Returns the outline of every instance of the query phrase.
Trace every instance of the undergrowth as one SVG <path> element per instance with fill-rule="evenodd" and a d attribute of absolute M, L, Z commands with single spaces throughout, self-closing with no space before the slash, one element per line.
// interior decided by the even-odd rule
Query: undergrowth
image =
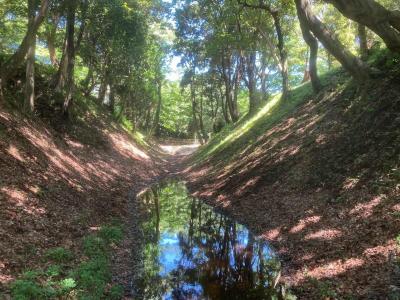
<path fill-rule="evenodd" d="M 44 263 L 46 267 L 35 270 L 31 270 L 24 272 L 22 276 L 11 285 L 12 299 L 19 300 L 64 298 L 62 299 L 120 299 L 123 294 L 123 288 L 117 285 L 111 286 L 110 263 L 112 246 L 117 244 L 123 239 L 123 231 L 121 226 L 118 225 L 102 226 L 99 231 L 84 238 L 83 243 L 83 253 L 86 258 L 85 260 L 74 266 L 73 262 L 75 255 L 70 251 L 61 247 L 57 248 L 51 249 L 46 253 Z"/>

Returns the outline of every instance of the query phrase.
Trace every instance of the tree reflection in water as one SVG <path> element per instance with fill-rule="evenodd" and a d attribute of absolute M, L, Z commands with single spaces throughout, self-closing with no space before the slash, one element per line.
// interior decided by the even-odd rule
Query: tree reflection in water
<path fill-rule="evenodd" d="M 140 211 L 136 226 L 141 226 L 142 238 L 138 238 L 134 253 L 138 262 L 135 270 L 139 270 L 133 283 L 134 287 L 135 298 L 142 299 L 276 299 L 278 294 L 274 286 L 279 273 L 280 264 L 268 246 L 265 242 L 255 238 L 249 230 L 196 199 L 189 196 L 184 184 L 180 182 L 170 182 L 164 185 L 154 187 L 143 193 L 137 199 L 137 206 Z"/>

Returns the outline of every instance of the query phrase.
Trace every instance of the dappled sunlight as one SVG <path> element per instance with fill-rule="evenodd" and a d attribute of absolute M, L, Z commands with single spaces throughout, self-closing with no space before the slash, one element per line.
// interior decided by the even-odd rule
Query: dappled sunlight
<path fill-rule="evenodd" d="M 226 208 L 230 206 L 231 205 L 231 201 L 224 195 L 219 195 L 216 200 L 216 202 L 220 208 L 221 207 Z"/>
<path fill-rule="evenodd" d="M 14 280 L 14 277 L 10 275 L 4 273 L 6 269 L 6 263 L 0 260 L 0 284 L 6 284 Z"/>
<path fill-rule="evenodd" d="M 133 159 L 138 160 L 149 160 L 150 158 L 145 152 L 141 150 L 135 145 L 125 137 L 120 134 L 114 133 L 110 133 L 109 135 L 110 139 L 115 147 L 119 151 L 124 155 Z"/>
<path fill-rule="evenodd" d="M 197 148 L 201 145 L 198 143 L 193 143 L 195 144 L 181 145 L 164 145 L 162 144 L 158 146 L 166 153 L 170 155 L 187 155 L 191 154 L 197 150 Z"/>
<path fill-rule="evenodd" d="M 307 270 L 306 272 L 302 271 L 294 277 L 306 279 L 304 275 L 312 277 L 318 279 L 330 278 L 335 277 L 351 270 L 359 268 L 365 264 L 365 260 L 360 258 L 354 257 L 355 258 L 343 259 L 339 259 Z"/>
<path fill-rule="evenodd" d="M 245 191 L 247 189 L 255 185 L 259 181 L 261 177 L 259 176 L 257 176 L 247 181 L 244 185 L 240 187 L 236 190 L 235 195 L 239 195 Z"/>
<path fill-rule="evenodd" d="M 251 130 L 253 125 L 258 121 L 271 113 L 272 111 L 281 100 L 281 94 L 275 94 L 264 107 L 257 112 L 254 116 L 247 120 L 239 127 L 229 133 L 223 140 L 213 147 L 207 151 L 207 154 L 211 154 L 228 143 L 231 143 L 239 138 Z"/>
<path fill-rule="evenodd" d="M 359 178 L 347 178 L 343 183 L 342 189 L 345 190 L 350 190 L 356 187 L 357 183 L 358 184 L 360 180 Z"/>
<path fill-rule="evenodd" d="M 391 254 L 398 252 L 397 246 L 395 241 L 390 241 L 386 243 L 385 244 L 367 248 L 363 251 L 363 255 L 370 258 L 377 257 L 377 256 L 384 260 L 385 262 L 389 258 Z"/>
<path fill-rule="evenodd" d="M 373 213 L 374 212 L 374 208 L 380 204 L 384 200 L 384 196 L 376 196 L 371 200 L 365 203 L 361 203 L 357 204 L 354 208 L 350 210 L 349 214 L 360 218 L 366 218 L 370 217 Z"/>
<path fill-rule="evenodd" d="M 307 217 L 303 219 L 300 220 L 297 225 L 296 225 L 289 230 L 290 233 L 298 233 L 302 231 L 308 226 L 312 224 L 316 224 L 317 223 L 321 220 L 321 216 L 310 216 L 312 217 Z"/>
<path fill-rule="evenodd" d="M 265 232 L 260 236 L 264 238 L 267 240 L 272 241 L 279 241 L 281 234 L 281 227 L 276 227 L 278 228 L 271 229 Z"/>
<path fill-rule="evenodd" d="M 307 234 L 304 238 L 306 240 L 333 240 L 337 238 L 342 236 L 342 232 L 340 230 L 330 229 L 322 229 L 324 230 L 319 230 L 319 231 Z"/>
<path fill-rule="evenodd" d="M 25 212 L 32 215 L 41 215 L 46 213 L 46 210 L 44 208 L 36 206 L 26 193 L 17 189 L 5 187 L 2 187 L 0 190 L 5 196 L 5 200 L 20 208 Z"/>
<path fill-rule="evenodd" d="M 22 156 L 19 150 L 14 145 L 10 144 L 9 148 L 7 150 L 8 154 L 10 155 L 21 162 L 25 162 L 26 161 Z"/>

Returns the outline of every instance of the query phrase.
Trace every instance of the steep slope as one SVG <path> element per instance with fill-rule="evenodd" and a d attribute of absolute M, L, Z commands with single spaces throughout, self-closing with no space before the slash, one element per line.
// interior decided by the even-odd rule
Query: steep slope
<path fill-rule="evenodd" d="M 400 73 L 398 69 L 388 68 L 385 72 L 385 76 L 371 80 L 363 89 L 357 88 L 348 76 L 339 70 L 323 77 L 325 88 L 317 95 L 313 95 L 308 84 L 293 90 L 289 99 L 281 101 L 277 95 L 254 118 L 241 120 L 235 127 L 227 128 L 191 158 L 185 171 L 192 192 L 212 205 L 220 207 L 252 228 L 257 234 L 270 241 L 280 254 L 284 266 L 283 281 L 292 286 L 301 299 L 347 297 L 383 299 L 400 286 L 396 270 L 395 255 L 398 251 L 395 240 L 400 230 Z"/>
<path fill-rule="evenodd" d="M 7 285 L 23 271 L 33 269 L 43 264 L 42 258 L 48 249 L 55 247 L 62 247 L 79 254 L 82 237 L 104 224 L 116 218 L 120 220 L 127 216 L 128 193 L 131 188 L 141 189 L 159 174 L 158 163 L 162 162 L 157 153 L 137 135 L 130 134 L 113 121 L 109 113 L 90 99 L 80 99 L 75 104 L 75 118 L 70 122 L 59 120 L 45 120 L 41 118 L 27 118 L 10 108 L 0 110 L 0 239 L 0 295 Z"/>

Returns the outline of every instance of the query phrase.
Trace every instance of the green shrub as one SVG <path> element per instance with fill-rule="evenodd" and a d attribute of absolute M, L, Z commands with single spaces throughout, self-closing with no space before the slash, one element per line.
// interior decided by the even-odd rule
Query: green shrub
<path fill-rule="evenodd" d="M 71 251 L 61 247 L 57 247 L 59 248 L 50 249 L 46 254 L 46 256 L 47 258 L 59 263 L 64 263 L 72 260 L 74 256 L 73 255 Z"/>
<path fill-rule="evenodd" d="M 124 288 L 120 285 L 116 285 L 112 286 L 109 292 L 109 299 L 115 300 L 120 299 L 123 297 L 124 293 Z"/>
<path fill-rule="evenodd" d="M 43 291 L 42 287 L 33 281 L 29 280 L 17 280 L 12 284 L 11 289 L 13 299 L 17 300 L 21 300 L 28 299 L 26 300 L 35 299 L 39 299 L 43 298 Z"/>
<path fill-rule="evenodd" d="M 107 244 L 116 243 L 120 242 L 122 240 L 123 236 L 123 232 L 120 226 L 103 226 L 99 232 L 99 237 L 105 240 Z"/>
<path fill-rule="evenodd" d="M 122 298 L 123 292 L 123 287 L 119 286 L 114 286 L 109 289 L 107 287 L 111 279 L 110 270 L 110 245 L 121 241 L 123 237 L 123 231 L 120 225 L 103 226 L 98 233 L 90 235 L 84 238 L 83 243 L 83 250 L 88 260 L 80 263 L 75 269 L 69 271 L 70 276 L 64 278 L 67 271 L 68 265 L 63 264 L 59 265 L 49 265 L 45 271 L 38 270 L 28 271 L 23 274 L 20 279 L 15 281 L 11 286 L 12 298 L 17 300 L 44 299 L 54 299 L 68 295 L 80 299 L 118 299 Z M 64 263 L 72 260 L 74 256 L 72 252 L 60 247 L 49 250 L 45 255 L 46 259 L 59 263 Z"/>

